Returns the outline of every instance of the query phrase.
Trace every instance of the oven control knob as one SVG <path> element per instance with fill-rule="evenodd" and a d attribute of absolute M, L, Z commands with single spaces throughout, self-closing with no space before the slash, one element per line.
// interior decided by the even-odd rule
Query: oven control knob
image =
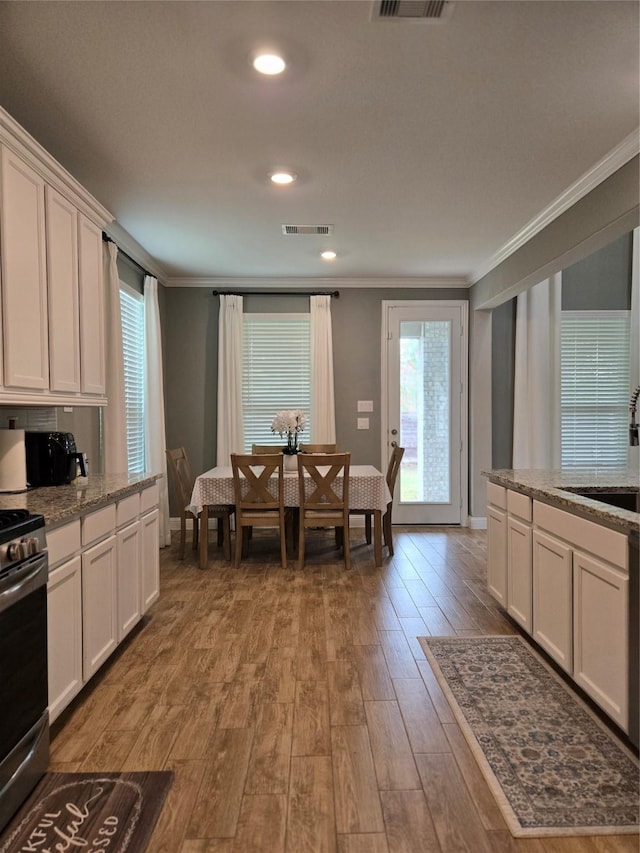
<path fill-rule="evenodd" d="M 23 542 L 28 556 L 35 555 L 39 553 L 40 549 L 39 540 L 35 537 L 29 537 L 23 540 Z"/>
<path fill-rule="evenodd" d="M 7 547 L 6 554 L 8 561 L 16 561 L 25 559 L 26 555 L 24 546 L 22 541 L 13 541 Z"/>
<path fill-rule="evenodd" d="M 11 561 L 24 560 L 30 556 L 35 555 L 40 551 L 39 540 L 35 537 L 29 537 L 21 540 L 12 542 L 8 545 L 6 553 L 7 559 Z"/>

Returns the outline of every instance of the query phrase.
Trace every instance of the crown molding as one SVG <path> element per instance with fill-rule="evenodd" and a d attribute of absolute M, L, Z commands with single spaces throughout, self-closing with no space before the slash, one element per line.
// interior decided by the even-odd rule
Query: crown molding
<path fill-rule="evenodd" d="M 0 142 L 28 163 L 48 184 L 56 189 L 95 224 L 102 229 L 106 223 L 113 222 L 114 216 L 103 206 L 20 125 L 4 108 L 0 107 Z"/>
<path fill-rule="evenodd" d="M 518 232 L 500 249 L 474 272 L 470 282 L 474 284 L 530 240 L 552 222 L 640 152 L 640 127 L 634 131 L 571 185 Z"/>
<path fill-rule="evenodd" d="M 238 290 L 242 288 L 272 290 L 293 290 L 307 289 L 393 288 L 429 289 L 438 288 L 450 289 L 455 288 L 469 288 L 471 284 L 468 278 L 459 276 L 423 277 L 330 278 L 326 277 L 269 277 L 170 277 L 164 280 L 167 287 L 190 287 Z"/>
<path fill-rule="evenodd" d="M 128 256 L 145 271 L 157 278 L 161 284 L 165 284 L 168 279 L 167 272 L 118 222 L 114 221 L 104 228 L 105 233 L 112 239 L 119 249 Z"/>

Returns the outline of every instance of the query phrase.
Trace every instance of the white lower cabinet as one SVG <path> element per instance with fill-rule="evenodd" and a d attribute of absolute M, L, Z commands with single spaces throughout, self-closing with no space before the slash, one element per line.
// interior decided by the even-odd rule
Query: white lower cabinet
<path fill-rule="evenodd" d="M 573 602 L 572 598 L 573 582 L 573 553 L 571 547 L 555 538 L 536 530 L 533 533 L 533 638 L 564 670 L 571 674 L 573 662 L 573 631 L 572 616 Z"/>
<path fill-rule="evenodd" d="M 508 596 L 507 612 L 530 634 L 532 630 L 532 535 L 531 525 L 509 516 L 507 522 L 508 579 L 507 590 Z"/>
<path fill-rule="evenodd" d="M 63 709 L 75 696 L 83 686 L 82 645 L 82 604 L 81 557 L 77 556 L 50 572 L 47 591 L 48 625 L 48 681 L 50 722 L 54 721 Z"/>
<path fill-rule="evenodd" d="M 156 484 L 47 532 L 50 571 L 48 585 L 49 714 L 51 723 L 107 659 L 159 596 L 159 535 L 158 488 Z"/>
<path fill-rule="evenodd" d="M 574 680 L 626 731 L 628 724 L 628 648 L 629 624 L 628 575 L 589 555 L 574 550 Z"/>
<path fill-rule="evenodd" d="M 137 521 L 117 532 L 117 617 L 118 623 L 117 638 L 119 643 L 140 620 L 141 614 L 140 600 L 141 594 L 141 580 L 140 576 L 141 550 L 140 522 Z"/>
<path fill-rule="evenodd" d="M 85 681 L 94 674 L 115 649 L 118 643 L 117 628 L 116 570 L 117 538 L 113 535 L 82 553 L 82 599 L 83 621 L 83 674 Z"/>
<path fill-rule="evenodd" d="M 488 565 L 487 572 L 489 592 L 525 630 L 625 732 L 629 732 L 629 571 L 628 538 L 624 533 L 490 482 L 487 488 Z"/>
<path fill-rule="evenodd" d="M 143 614 L 159 597 L 159 510 L 156 509 L 140 518 L 141 550 L 141 570 L 140 574 L 141 586 L 141 604 Z"/>

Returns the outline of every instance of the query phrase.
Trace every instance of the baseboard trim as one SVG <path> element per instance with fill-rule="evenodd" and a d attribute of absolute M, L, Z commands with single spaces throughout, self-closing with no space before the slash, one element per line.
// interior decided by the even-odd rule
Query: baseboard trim
<path fill-rule="evenodd" d="M 469 523 L 468 525 L 470 529 L 483 530 L 487 529 L 487 521 L 486 517 L 475 517 L 469 516 Z"/>

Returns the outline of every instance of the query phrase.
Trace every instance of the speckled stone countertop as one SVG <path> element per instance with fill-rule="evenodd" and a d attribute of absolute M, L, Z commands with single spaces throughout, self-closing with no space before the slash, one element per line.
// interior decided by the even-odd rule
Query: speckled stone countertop
<path fill-rule="evenodd" d="M 578 469 L 574 470 L 532 469 L 494 469 L 482 472 L 490 481 L 583 516 L 627 532 L 640 530 L 640 514 L 603 503 L 597 500 L 598 492 L 638 493 L 640 477 L 637 470 Z M 580 488 L 593 494 L 593 498 L 574 494 L 569 489 Z"/>
<path fill-rule="evenodd" d="M 0 494 L 0 510 L 15 509 L 28 509 L 32 514 L 43 514 L 47 527 L 70 520 L 93 511 L 108 503 L 117 500 L 154 483 L 160 475 L 141 473 L 137 474 L 107 475 L 90 474 L 87 483 L 35 488 L 22 493 Z"/>

